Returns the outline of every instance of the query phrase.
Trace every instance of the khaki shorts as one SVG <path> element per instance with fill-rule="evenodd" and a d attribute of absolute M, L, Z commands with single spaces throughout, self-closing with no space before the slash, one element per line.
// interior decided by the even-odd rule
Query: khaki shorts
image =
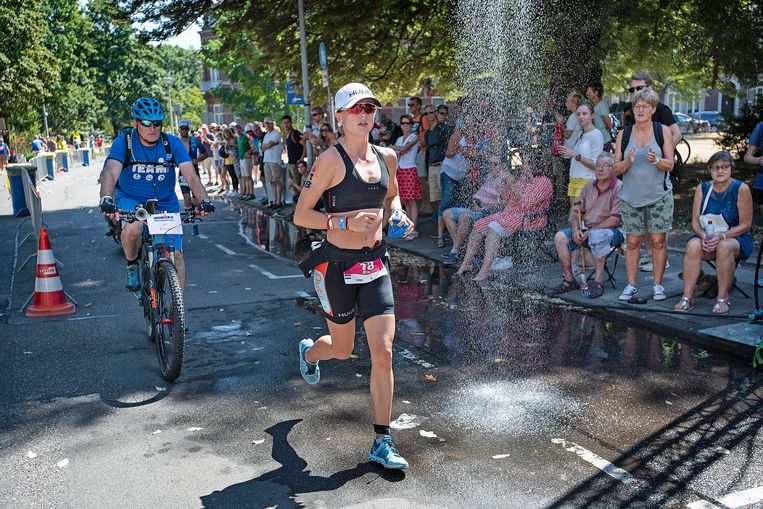
<path fill-rule="evenodd" d="M 237 177 L 241 177 L 242 175 L 241 170 L 241 166 L 240 161 L 234 158 L 233 163 L 234 168 L 234 172 Z"/>
<path fill-rule="evenodd" d="M 635 235 L 639 236 L 648 233 L 664 233 L 668 232 L 672 229 L 672 225 L 674 208 L 674 201 L 672 193 L 669 193 L 653 204 L 642 207 L 633 207 L 621 200 L 622 227 L 627 235 Z"/>
<path fill-rule="evenodd" d="M 283 173 L 282 172 L 282 168 L 280 163 L 269 163 L 265 162 L 264 167 L 265 179 L 270 182 L 281 182 Z"/>
<path fill-rule="evenodd" d="M 430 194 L 430 201 L 434 202 L 441 200 L 441 182 L 440 184 L 441 163 L 439 163 L 434 165 L 430 165 L 428 169 L 428 179 Z"/>
<path fill-rule="evenodd" d="M 299 173 L 297 164 L 287 164 L 287 179 L 291 179 L 295 183 L 301 182 L 301 174 Z"/>
<path fill-rule="evenodd" d="M 571 177 L 569 181 L 567 196 L 572 197 L 578 197 L 581 193 L 584 186 L 590 179 L 576 178 Z"/>
<path fill-rule="evenodd" d="M 252 173 L 251 158 L 246 158 L 239 160 L 241 171 L 241 176 L 246 177 L 251 177 Z"/>

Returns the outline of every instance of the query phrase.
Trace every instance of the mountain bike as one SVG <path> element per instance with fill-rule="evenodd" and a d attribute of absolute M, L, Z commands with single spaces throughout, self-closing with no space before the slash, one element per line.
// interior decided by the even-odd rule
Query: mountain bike
<path fill-rule="evenodd" d="M 140 269 L 140 289 L 135 294 L 142 309 L 146 320 L 149 340 L 155 343 L 163 378 L 172 383 L 180 374 L 183 360 L 186 325 L 186 319 L 182 287 L 174 262 L 174 248 L 165 246 L 164 237 L 168 232 L 149 228 L 149 218 L 152 216 L 164 219 L 171 215 L 156 210 L 157 200 L 151 199 L 143 206 L 138 205 L 134 211 L 118 210 L 120 218 L 129 223 L 140 221 L 143 225 L 138 261 Z M 179 214 L 183 223 L 201 222 L 198 211 L 192 209 Z"/>

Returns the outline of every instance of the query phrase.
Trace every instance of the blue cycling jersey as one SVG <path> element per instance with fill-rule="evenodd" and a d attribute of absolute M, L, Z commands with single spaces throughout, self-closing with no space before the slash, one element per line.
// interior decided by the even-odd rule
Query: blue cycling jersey
<path fill-rule="evenodd" d="M 132 138 L 131 145 L 132 156 L 131 161 L 139 161 L 139 164 L 128 163 L 121 171 L 117 184 L 115 199 L 124 194 L 141 203 L 145 203 L 147 199 L 156 198 L 159 202 L 160 211 L 175 212 L 179 210 L 178 200 L 175 191 L 177 165 L 192 161 L 182 142 L 177 136 L 167 135 L 172 156 L 172 162 L 166 166 L 162 165 L 142 164 L 163 161 L 168 156 L 160 138 L 154 146 L 146 146 L 141 143 L 136 130 L 132 130 L 130 134 Z M 123 164 L 126 153 L 126 136 L 120 135 L 114 141 L 107 159 L 114 159 Z"/>
<path fill-rule="evenodd" d="M 188 150 L 191 159 L 197 159 L 201 156 L 207 153 L 205 148 L 202 143 L 200 139 L 190 135 L 189 140 L 189 144 L 190 150 Z M 183 142 L 183 146 L 185 149 L 185 145 Z M 182 142 L 183 140 L 179 140 Z"/>

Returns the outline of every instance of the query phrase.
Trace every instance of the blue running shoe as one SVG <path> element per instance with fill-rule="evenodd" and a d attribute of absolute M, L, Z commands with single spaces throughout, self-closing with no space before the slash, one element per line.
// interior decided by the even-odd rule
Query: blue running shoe
<path fill-rule="evenodd" d="M 197 236 L 199 235 L 199 229 L 197 225 L 192 225 L 192 235 Z"/>
<path fill-rule="evenodd" d="M 134 292 L 140 290 L 141 285 L 140 282 L 140 272 L 138 263 L 131 265 L 127 265 L 127 276 L 125 285 L 127 289 Z"/>
<path fill-rule="evenodd" d="M 407 461 L 402 457 L 394 444 L 392 438 L 389 436 L 385 436 L 381 443 L 373 442 L 371 451 L 368 457 L 369 461 L 374 461 L 389 469 L 407 469 L 409 465 Z"/>
<path fill-rule="evenodd" d="M 307 383 L 313 385 L 318 383 L 320 379 L 320 370 L 317 362 L 315 363 L 311 363 L 307 361 L 305 355 L 306 351 L 314 345 L 314 340 L 307 338 L 300 341 L 299 346 L 300 372 Z"/>

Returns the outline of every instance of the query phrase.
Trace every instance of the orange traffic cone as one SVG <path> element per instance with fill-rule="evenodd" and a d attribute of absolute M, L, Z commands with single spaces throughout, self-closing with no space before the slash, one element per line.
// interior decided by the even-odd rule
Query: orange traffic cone
<path fill-rule="evenodd" d="M 26 315 L 28 317 L 59 316 L 73 314 L 75 310 L 75 305 L 67 300 L 58 272 L 55 258 L 52 251 L 46 228 L 40 228 L 37 257 L 34 302 L 27 310 Z"/>

